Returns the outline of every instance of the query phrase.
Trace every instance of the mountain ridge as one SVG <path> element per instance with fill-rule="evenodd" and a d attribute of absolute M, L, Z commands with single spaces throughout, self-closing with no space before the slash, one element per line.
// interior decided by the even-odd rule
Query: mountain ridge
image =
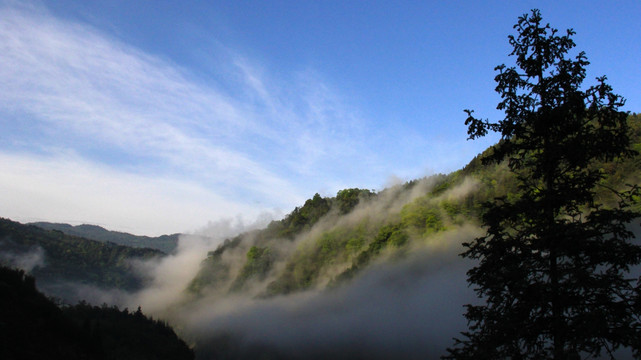
<path fill-rule="evenodd" d="M 44 222 L 30 222 L 29 225 L 37 226 L 46 230 L 57 230 L 69 235 L 76 236 L 103 242 L 110 242 L 121 245 L 139 248 L 147 248 L 159 250 L 167 254 L 172 253 L 176 248 L 178 243 L 179 233 L 163 235 L 155 237 L 140 235 L 136 235 L 124 232 L 108 230 L 102 226 L 88 224 L 72 225 L 64 223 Z"/>

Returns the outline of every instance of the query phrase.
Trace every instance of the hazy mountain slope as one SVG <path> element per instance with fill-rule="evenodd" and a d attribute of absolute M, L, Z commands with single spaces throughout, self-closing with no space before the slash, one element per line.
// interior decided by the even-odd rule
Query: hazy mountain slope
<path fill-rule="evenodd" d="M 195 292 L 210 290 L 218 292 L 235 292 L 244 291 L 261 296 L 270 296 L 289 293 L 334 284 L 347 279 L 378 258 L 394 254 L 399 256 L 415 247 L 427 246 L 441 234 L 465 225 L 474 219 L 474 204 L 465 199 L 477 185 L 475 181 L 461 179 L 458 172 L 447 176 L 439 175 L 390 188 L 376 194 L 368 192 L 348 209 L 341 208 L 340 195 L 332 198 L 322 198 L 317 195 L 282 220 L 273 222 L 264 230 L 243 234 L 224 243 L 203 262 L 201 271 L 188 289 Z M 299 214 L 306 213 L 324 213 L 321 217 L 295 221 Z M 299 227 L 283 236 L 277 229 L 283 229 L 295 222 Z"/>
<path fill-rule="evenodd" d="M 196 294 L 211 291 L 219 294 L 245 292 L 262 297 L 284 294 L 314 288 L 323 288 L 349 279 L 374 262 L 391 257 L 401 257 L 417 248 L 436 245 L 443 234 L 468 225 L 475 225 L 483 209 L 482 203 L 498 197 L 518 197 L 519 193 L 515 179 L 504 164 L 482 165 L 480 160 L 485 154 L 480 154 L 463 169 L 447 175 L 438 175 L 389 188 L 377 193 L 366 190 L 350 189 L 339 192 L 336 197 L 322 198 L 317 194 L 282 220 L 272 222 L 266 229 L 243 234 L 228 240 L 203 261 L 201 271 L 188 288 Z M 639 184 L 641 180 L 641 156 L 632 159 L 596 165 L 606 174 L 601 200 L 605 204 L 615 199 L 605 190 L 609 187 L 621 189 L 627 184 Z M 629 121 L 635 149 L 641 150 L 641 116 L 631 114 Z M 349 206 L 345 206 L 345 192 L 351 192 Z"/>
<path fill-rule="evenodd" d="M 68 235 L 56 230 L 48 231 L 32 225 L 25 225 L 5 219 L 0 218 L 0 262 L 8 265 L 22 268 L 28 271 L 39 279 L 41 285 L 47 292 L 54 291 L 57 285 L 68 283 L 89 285 L 104 288 L 116 288 L 124 290 L 132 290 L 139 289 L 142 285 L 142 280 L 133 269 L 134 262 L 151 259 L 165 255 L 158 250 L 134 248 L 96 241 Z"/>
<path fill-rule="evenodd" d="M 180 234 L 163 235 L 158 237 L 140 236 L 134 235 L 127 233 L 107 230 L 99 226 L 86 224 L 74 226 L 68 224 L 44 222 L 29 223 L 47 230 L 56 230 L 61 231 L 65 234 L 103 242 L 111 242 L 120 245 L 141 248 L 149 248 L 159 250 L 165 253 L 170 253 L 175 250 Z"/>
<path fill-rule="evenodd" d="M 490 152 L 490 147 L 462 169 L 447 175 L 438 175 L 396 186 L 360 197 L 347 209 L 340 209 L 339 197 L 323 198 L 317 195 L 279 221 L 274 221 L 265 229 L 244 233 L 227 240 L 204 259 L 198 273 L 187 288 L 182 302 L 172 306 L 168 313 L 196 343 L 196 352 L 203 358 L 221 357 L 247 359 L 263 356 L 275 358 L 360 358 L 377 359 L 400 358 L 437 358 L 465 326 L 463 305 L 478 301 L 465 280 L 465 272 L 472 266 L 457 256 L 462 243 L 482 234 L 478 219 L 484 210 L 483 203 L 498 198 L 520 196 L 517 183 L 505 164 L 483 165 L 481 159 Z M 593 164 L 605 174 L 598 200 L 605 206 L 615 200 L 607 188 L 625 189 L 627 184 L 641 184 L 641 155 L 632 159 Z M 641 150 L 641 116 L 631 114 L 629 121 L 634 149 Z"/>

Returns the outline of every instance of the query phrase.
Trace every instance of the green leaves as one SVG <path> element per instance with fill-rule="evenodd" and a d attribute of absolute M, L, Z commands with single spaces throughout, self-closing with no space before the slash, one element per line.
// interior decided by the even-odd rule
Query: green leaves
<path fill-rule="evenodd" d="M 271 269 L 274 261 L 273 254 L 269 247 L 262 247 L 252 246 L 247 253 L 246 257 L 246 261 L 238 276 L 236 278 L 230 287 L 230 291 L 237 291 L 242 289 L 249 280 L 255 280 L 259 281 L 264 280 L 268 273 Z"/>

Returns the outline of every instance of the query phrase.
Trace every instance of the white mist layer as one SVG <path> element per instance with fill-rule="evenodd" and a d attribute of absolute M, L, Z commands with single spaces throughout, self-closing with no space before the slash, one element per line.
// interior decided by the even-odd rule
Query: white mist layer
<path fill-rule="evenodd" d="M 37 247 L 25 253 L 16 253 L 12 252 L 4 251 L 0 253 L 0 263 L 10 267 L 17 268 L 21 269 L 28 273 L 32 271 L 35 267 L 45 267 L 45 251 L 41 247 Z"/>
<path fill-rule="evenodd" d="M 253 355 L 245 352 L 254 347 L 265 347 L 297 358 L 335 356 L 333 352 L 365 355 L 371 359 L 430 357 L 441 355 L 452 340 L 465 326 L 463 305 L 475 301 L 474 293 L 466 286 L 465 273 L 470 264 L 458 258 L 461 240 L 478 235 L 478 229 L 465 227 L 445 235 L 442 241 L 448 246 L 437 253 L 426 251 L 416 252 L 404 260 L 394 261 L 374 266 L 347 286 L 327 291 L 313 291 L 265 300 L 253 300 L 244 298 L 204 299 L 185 307 L 172 319 L 188 339 L 194 340 L 199 344 L 198 353 L 204 358 L 215 355 L 217 340 L 227 335 L 240 339 L 239 352 L 232 355 L 242 358 Z"/>
<path fill-rule="evenodd" d="M 213 250 L 225 240 L 247 231 L 265 227 L 273 219 L 273 214 L 263 213 L 252 223 L 248 225 L 244 224 L 241 216 L 234 219 L 227 219 L 209 223 L 195 234 L 191 235 L 183 235 L 179 237 L 177 249 L 174 253 L 160 259 L 137 263 L 136 266 L 143 276 L 149 279 L 149 284 L 141 291 L 137 293 L 129 300 L 130 305 L 137 304 L 144 307 L 146 312 L 153 313 L 162 313 L 167 309 L 171 308 L 184 301 L 188 300 L 189 296 L 185 294 L 185 289 L 198 273 L 201 263 L 206 257 L 208 252 Z"/>
<path fill-rule="evenodd" d="M 476 226 L 468 224 L 450 225 L 448 229 L 411 242 L 400 252 L 385 250 L 353 279 L 333 289 L 325 289 L 326 284 L 352 264 L 350 259 L 344 259 L 319 273 L 316 285 L 310 290 L 266 299 L 257 297 L 282 271 L 291 255 L 313 244 L 323 233 L 339 227 L 347 228 L 362 223 L 363 219 L 374 228 L 390 221 L 398 221 L 403 206 L 428 193 L 438 178 L 420 180 L 411 187 L 395 186 L 380 192 L 374 200 L 363 201 L 348 214 L 329 213 L 312 227 L 292 240 L 272 238 L 268 245 L 279 256 L 267 278 L 261 281 L 249 281 L 241 292 L 229 292 L 230 280 L 219 288 L 207 288 L 197 295 L 186 290 L 201 269 L 202 261 L 225 240 L 244 233 L 241 244 L 223 252 L 221 259 L 230 265 L 230 279 L 235 279 L 246 260 L 247 250 L 257 242 L 251 231 L 264 228 L 279 214 L 263 214 L 250 224 L 245 224 L 240 217 L 209 223 L 195 234 L 181 236 L 176 251 L 162 258 L 134 263 L 134 267 L 146 281 L 146 287 L 135 293 L 69 283 L 50 284 L 48 291 L 67 294 L 70 302 L 84 299 L 94 304 L 106 303 L 134 309 L 140 306 L 145 313 L 168 321 L 187 342 L 194 344 L 199 359 L 217 358 L 220 351 L 233 358 L 251 359 L 265 351 L 273 356 L 304 359 L 323 358 L 437 358 L 452 344 L 452 338 L 465 328 L 464 305 L 475 302 L 474 293 L 467 285 L 465 272 L 472 266 L 457 255 L 462 251 L 461 243 L 480 235 L 482 231 Z M 428 201 L 454 200 L 466 195 L 479 184 L 468 178 L 462 184 Z"/>

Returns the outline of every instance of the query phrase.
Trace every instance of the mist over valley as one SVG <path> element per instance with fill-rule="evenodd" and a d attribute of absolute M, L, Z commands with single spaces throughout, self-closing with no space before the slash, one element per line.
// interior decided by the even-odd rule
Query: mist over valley
<path fill-rule="evenodd" d="M 477 359 L 641 359 L 641 130 L 640 53 L 641 33 L 638 29 L 641 2 L 630 0 L 584 3 L 579 1 L 459 2 L 249 1 L 184 2 L 37 0 L 0 0 L 0 359 L 130 360 Z"/>

